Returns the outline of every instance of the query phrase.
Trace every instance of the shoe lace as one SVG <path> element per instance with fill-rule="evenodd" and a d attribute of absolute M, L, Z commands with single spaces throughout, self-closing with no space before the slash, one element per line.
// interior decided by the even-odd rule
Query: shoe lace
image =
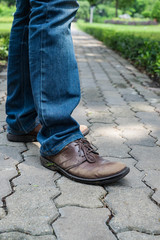
<path fill-rule="evenodd" d="M 96 162 L 96 155 L 99 155 L 93 148 L 89 142 L 84 138 L 74 141 L 77 143 L 75 144 L 79 146 L 79 153 L 83 152 L 84 156 L 81 157 L 85 157 L 85 158 L 88 162 L 92 163 Z"/>

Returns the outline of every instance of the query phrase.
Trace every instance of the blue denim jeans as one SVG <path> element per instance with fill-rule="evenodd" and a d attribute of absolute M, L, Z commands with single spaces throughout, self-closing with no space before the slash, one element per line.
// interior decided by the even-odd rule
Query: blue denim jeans
<path fill-rule="evenodd" d="M 80 88 L 77 64 L 75 57 L 70 28 L 71 23 L 74 18 L 79 5 L 76 0 L 17 0 L 16 6 L 17 6 L 11 31 L 9 51 L 8 72 L 7 97 L 6 108 L 8 128 L 8 132 L 18 135 L 26 134 L 33 130 L 40 121 L 42 128 L 38 135 L 38 140 L 41 144 L 41 154 L 45 156 L 57 154 L 61 150 L 68 144 L 75 140 L 83 137 L 79 129 L 79 125 L 71 116 L 72 112 L 80 101 Z"/>

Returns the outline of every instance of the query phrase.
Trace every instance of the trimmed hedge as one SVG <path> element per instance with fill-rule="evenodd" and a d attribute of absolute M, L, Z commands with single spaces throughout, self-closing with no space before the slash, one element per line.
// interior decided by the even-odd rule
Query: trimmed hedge
<path fill-rule="evenodd" d="M 124 57 L 132 61 L 133 64 L 141 69 L 145 70 L 146 72 L 152 79 L 157 80 L 160 82 L 160 40 L 159 38 L 151 39 L 149 37 L 150 33 L 149 35 L 141 33 L 136 35 L 136 32 L 129 32 L 123 31 L 119 32 L 115 30 L 102 27 L 79 22 L 78 27 L 89 34 L 93 35 L 93 36 L 101 41 L 103 41 L 106 45 L 120 53 Z"/>

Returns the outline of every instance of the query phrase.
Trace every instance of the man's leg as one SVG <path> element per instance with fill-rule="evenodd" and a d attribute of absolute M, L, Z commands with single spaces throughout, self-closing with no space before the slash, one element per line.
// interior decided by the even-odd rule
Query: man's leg
<path fill-rule="evenodd" d="M 73 19 L 78 8 L 78 3 L 74 0 L 30 0 L 31 4 L 31 10 L 29 30 L 29 53 L 31 80 L 32 87 L 39 119 L 42 125 L 42 128 L 38 135 L 38 139 L 41 144 L 41 161 L 42 165 L 52 170 L 58 170 L 67 177 L 73 180 L 84 183 L 101 185 L 119 180 L 127 174 L 130 170 L 123 163 L 115 162 L 109 162 L 102 158 L 83 137 L 79 129 L 79 124 L 70 116 L 80 99 L 80 91 L 77 65 L 74 53 L 70 29 L 70 24 Z"/>
<path fill-rule="evenodd" d="M 74 52 L 70 28 L 70 24 L 74 17 L 78 8 L 78 4 L 76 0 L 30 0 L 31 10 L 29 28 L 29 53 L 30 73 L 32 89 L 36 108 L 38 115 L 38 117 L 42 125 L 42 129 L 38 135 L 38 140 L 41 144 L 41 155 L 52 155 L 57 153 L 66 146 L 66 145 L 75 140 L 83 137 L 79 129 L 79 124 L 70 115 L 79 102 L 80 98 L 80 91 L 78 70 Z"/>
<path fill-rule="evenodd" d="M 24 134 L 29 132 L 35 128 L 37 124 L 36 119 L 37 114 L 35 110 L 34 104 L 30 82 L 29 68 L 28 47 L 28 29 L 30 9 L 30 5 L 29 0 L 17 0 L 17 6 L 11 31 L 9 51 L 8 72 L 7 95 L 6 109 L 7 117 L 8 129 L 10 133 L 19 135 Z"/>

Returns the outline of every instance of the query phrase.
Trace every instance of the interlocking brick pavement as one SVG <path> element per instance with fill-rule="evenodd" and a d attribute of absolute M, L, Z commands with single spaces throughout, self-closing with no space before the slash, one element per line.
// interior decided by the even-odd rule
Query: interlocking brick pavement
<path fill-rule="evenodd" d="M 0 73 L 0 195 L 1 199 L 0 206 L 0 240 L 57 240 L 131 240 L 160 240 L 160 166 L 159 162 L 160 146 L 160 131 L 159 127 L 160 117 L 160 105 L 159 88 L 150 87 L 152 82 L 145 74 L 141 73 L 126 60 L 92 37 L 78 30 L 73 26 L 72 30 L 76 56 L 78 62 L 82 93 L 82 98 L 80 103 L 73 115 L 79 123 L 88 125 L 90 132 L 87 137 L 105 158 L 112 161 L 121 161 L 130 167 L 131 171 L 125 178 L 116 183 L 105 186 L 93 186 L 72 182 L 59 174 L 48 170 L 41 166 L 39 158 L 39 143 L 11 143 L 6 140 L 5 126 L 6 74 L 6 69 Z"/>

